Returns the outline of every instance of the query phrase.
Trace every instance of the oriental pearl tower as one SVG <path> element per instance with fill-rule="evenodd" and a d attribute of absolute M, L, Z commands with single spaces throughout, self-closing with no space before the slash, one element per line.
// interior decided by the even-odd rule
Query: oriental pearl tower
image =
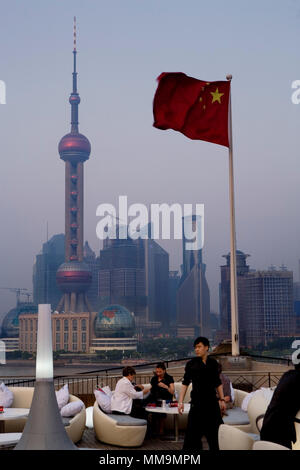
<path fill-rule="evenodd" d="M 78 110 L 80 99 L 77 89 L 76 57 L 77 53 L 76 44 L 76 19 L 74 16 L 74 37 L 73 60 L 73 88 L 69 100 L 71 107 L 71 132 L 65 135 L 59 142 L 58 149 L 61 158 L 65 163 L 65 262 L 58 268 L 56 276 L 57 283 L 63 293 L 62 299 L 60 301 L 57 308 L 58 312 L 72 313 L 91 312 L 91 308 L 87 298 L 86 293 L 91 284 L 92 276 L 89 266 L 83 262 L 83 192 L 84 188 L 83 167 L 84 162 L 89 159 L 91 148 L 90 142 L 83 134 L 79 133 Z"/>

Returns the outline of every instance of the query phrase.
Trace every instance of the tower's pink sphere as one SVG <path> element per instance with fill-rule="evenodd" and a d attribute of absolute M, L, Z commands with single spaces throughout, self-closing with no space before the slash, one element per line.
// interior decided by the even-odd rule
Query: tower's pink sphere
<path fill-rule="evenodd" d="M 63 160 L 73 160 L 84 161 L 88 159 L 91 151 L 91 146 L 89 141 L 83 134 L 77 133 L 68 133 L 60 140 L 58 148 L 60 156 Z"/>

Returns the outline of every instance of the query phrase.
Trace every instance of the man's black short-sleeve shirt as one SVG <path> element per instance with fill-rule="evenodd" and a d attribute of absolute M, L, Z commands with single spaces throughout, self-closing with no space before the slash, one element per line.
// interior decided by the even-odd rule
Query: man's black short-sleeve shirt
<path fill-rule="evenodd" d="M 200 357 L 196 357 L 190 360 L 186 365 L 182 384 L 188 386 L 192 381 L 191 404 L 201 406 L 210 403 L 216 403 L 217 400 L 216 395 L 216 388 L 222 384 L 218 370 L 218 364 L 216 360 L 208 356 L 205 364 Z"/>
<path fill-rule="evenodd" d="M 294 423 L 295 417 L 300 408 L 300 370 L 289 370 L 283 374 L 275 390 L 271 401 L 267 409 L 265 414 L 261 431 L 261 439 L 268 440 L 279 443 L 286 440 L 296 442 L 296 433 Z"/>

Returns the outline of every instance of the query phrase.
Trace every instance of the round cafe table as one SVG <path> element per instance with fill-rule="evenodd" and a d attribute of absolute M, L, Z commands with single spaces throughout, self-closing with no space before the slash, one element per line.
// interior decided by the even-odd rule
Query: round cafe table
<path fill-rule="evenodd" d="M 0 436 L 0 446 L 11 446 L 18 443 L 21 438 L 22 434 L 23 433 L 1 433 Z"/>
<path fill-rule="evenodd" d="M 5 432 L 5 421 L 9 420 L 22 418 L 27 417 L 29 413 L 29 409 L 25 408 L 4 408 L 4 412 L 0 414 L 0 434 Z"/>
<path fill-rule="evenodd" d="M 174 424 L 175 438 L 175 442 L 179 442 L 178 418 L 179 414 L 178 409 L 178 407 L 170 407 L 167 405 L 164 407 L 154 407 L 148 406 L 145 408 L 147 412 L 154 413 L 159 413 L 163 414 L 172 415 L 174 416 Z M 182 414 L 188 414 L 190 410 L 190 404 L 186 403 L 184 403 L 184 409 Z"/>

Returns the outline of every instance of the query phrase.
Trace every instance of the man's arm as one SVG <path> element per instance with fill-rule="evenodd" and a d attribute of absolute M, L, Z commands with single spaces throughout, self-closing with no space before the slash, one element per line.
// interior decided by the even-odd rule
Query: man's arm
<path fill-rule="evenodd" d="M 178 410 L 179 414 L 182 414 L 184 407 L 183 401 L 186 394 L 186 393 L 188 386 L 182 384 L 181 386 L 178 405 Z"/>
<path fill-rule="evenodd" d="M 219 402 L 221 411 L 225 412 L 226 410 L 226 406 L 225 402 L 223 389 L 223 385 L 222 384 L 217 387 L 217 390 L 219 398 Z"/>
<path fill-rule="evenodd" d="M 124 389 L 122 391 L 127 394 L 130 398 L 135 399 L 142 399 L 144 394 L 148 392 L 145 391 L 145 389 L 141 391 L 136 391 L 134 387 L 131 383 L 127 383 L 123 385 Z"/>

